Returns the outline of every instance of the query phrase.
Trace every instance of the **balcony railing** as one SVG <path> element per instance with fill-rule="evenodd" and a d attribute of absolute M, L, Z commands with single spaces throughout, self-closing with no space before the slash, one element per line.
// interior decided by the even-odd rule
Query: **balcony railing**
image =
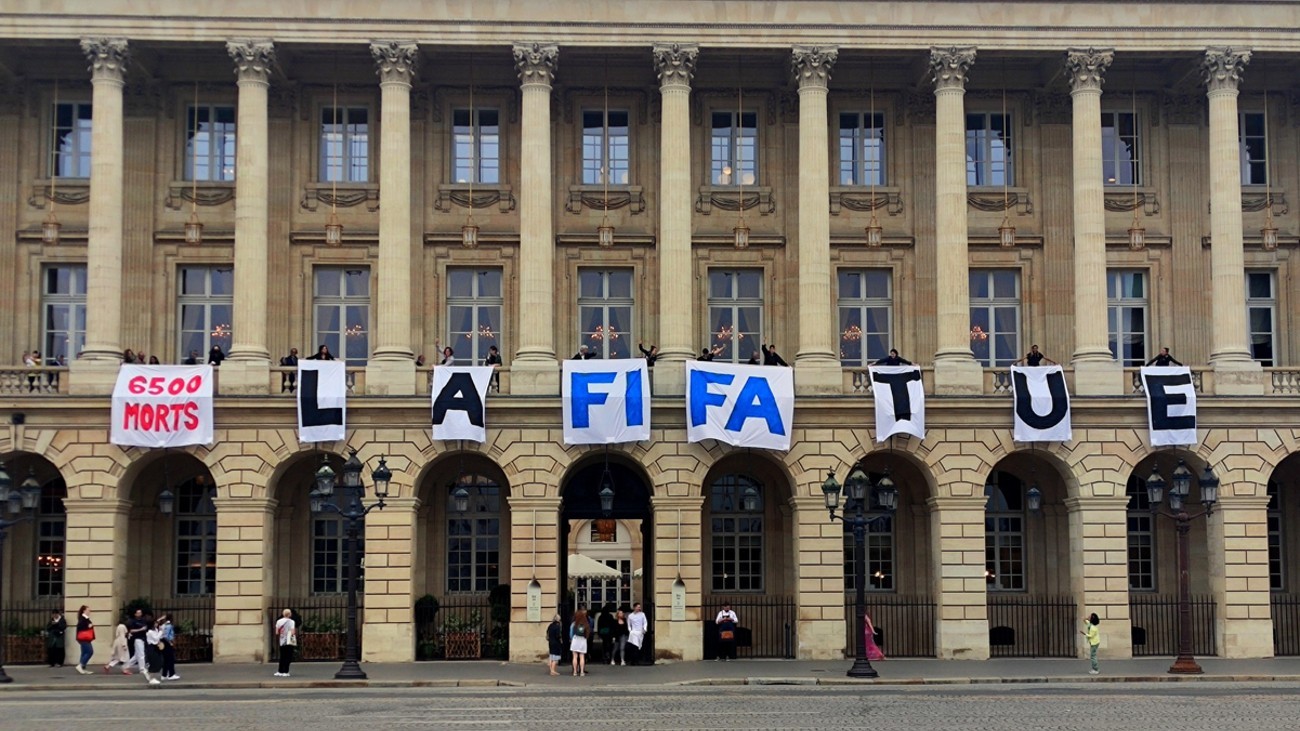
<path fill-rule="evenodd" d="M 10 366 L 0 368 L 0 396 L 33 396 L 66 393 L 68 368 L 64 367 L 46 367 Z"/>

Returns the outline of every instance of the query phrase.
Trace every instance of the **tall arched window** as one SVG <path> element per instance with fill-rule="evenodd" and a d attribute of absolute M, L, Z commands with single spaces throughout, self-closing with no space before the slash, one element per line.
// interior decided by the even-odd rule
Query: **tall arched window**
<path fill-rule="evenodd" d="M 60 597 L 64 595 L 64 568 L 66 556 L 66 513 L 63 500 L 66 496 L 66 487 L 63 479 L 59 478 L 43 485 L 36 525 L 36 559 L 34 589 L 35 598 Z"/>
<path fill-rule="evenodd" d="M 763 534 L 763 485 L 750 476 L 742 474 L 726 474 L 715 480 L 711 488 L 711 554 L 712 590 L 716 592 L 762 592 L 764 587 Z"/>
<path fill-rule="evenodd" d="M 985 486 L 986 498 L 986 578 L 988 591 L 1022 591 L 1026 590 L 1024 554 L 1024 512 L 1022 483 L 1018 478 L 1004 471 L 994 471 Z"/>
<path fill-rule="evenodd" d="M 209 596 L 216 593 L 216 556 L 217 540 L 216 513 L 214 504 L 215 488 L 207 478 L 199 476 L 176 487 L 175 518 L 175 596 Z"/>
<path fill-rule="evenodd" d="M 500 487 L 494 480 L 478 474 L 465 474 L 447 487 L 447 592 L 452 593 L 488 592 L 500 582 Z M 453 495 L 461 487 L 468 492 L 468 509 L 463 513 L 457 512 Z"/>
<path fill-rule="evenodd" d="M 1150 505 L 1145 480 L 1135 474 L 1130 476 L 1126 488 L 1126 493 L 1129 498 L 1127 506 L 1127 551 L 1129 586 L 1130 591 L 1154 592 L 1156 590 L 1154 517 L 1150 510 Z"/>

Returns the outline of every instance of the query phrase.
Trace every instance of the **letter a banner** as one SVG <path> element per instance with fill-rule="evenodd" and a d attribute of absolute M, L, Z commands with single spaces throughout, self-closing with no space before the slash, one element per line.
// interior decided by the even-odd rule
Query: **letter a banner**
<path fill-rule="evenodd" d="M 110 442 L 117 445 L 161 448 L 213 443 L 213 368 L 209 366 L 168 366 L 124 365 L 120 368 L 111 400 L 111 417 Z"/>
<path fill-rule="evenodd" d="M 1069 441 L 1072 437 L 1070 406 L 1063 369 L 1059 366 L 1011 367 L 1014 401 L 1014 440 L 1020 442 L 1042 442 Z"/>
<path fill-rule="evenodd" d="M 299 441 L 304 442 L 338 441 L 345 439 L 345 419 L 347 390 L 345 362 L 338 361 L 300 360 L 297 397 Z"/>
<path fill-rule="evenodd" d="M 908 434 L 923 440 L 925 435 L 925 398 L 920 367 L 914 366 L 873 366 L 869 368 L 875 407 L 876 439 L 880 443 L 897 434 Z"/>
<path fill-rule="evenodd" d="M 686 361 L 686 378 L 687 441 L 694 442 L 712 439 L 733 445 L 786 451 L 790 448 L 794 406 L 794 374 L 792 368 L 784 367 L 740 365 L 694 361 Z"/>
<path fill-rule="evenodd" d="M 438 366 L 433 369 L 432 394 L 432 437 L 436 440 L 466 440 L 482 443 L 486 441 L 485 418 L 485 407 L 488 390 L 494 367 L 470 367 Z"/>
<path fill-rule="evenodd" d="M 650 388 L 646 362 L 643 358 L 609 360 L 563 360 L 562 383 L 563 439 L 565 444 L 608 444 L 634 442 L 650 439 Z"/>
<path fill-rule="evenodd" d="M 1196 410 L 1197 406 L 1195 386 L 1192 380 L 1190 368 L 1183 366 L 1143 367 L 1140 372 L 1146 395 L 1151 446 L 1194 445 L 1198 443 Z"/>

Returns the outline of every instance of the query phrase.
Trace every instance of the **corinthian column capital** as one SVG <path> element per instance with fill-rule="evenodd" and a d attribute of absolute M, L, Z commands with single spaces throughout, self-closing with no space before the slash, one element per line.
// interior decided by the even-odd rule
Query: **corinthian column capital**
<path fill-rule="evenodd" d="M 227 51 L 234 62 L 236 75 L 239 81 L 252 81 L 266 83 L 268 79 L 275 61 L 275 50 L 272 41 L 239 40 L 227 42 Z"/>
<path fill-rule="evenodd" d="M 825 89 L 829 83 L 831 69 L 838 58 L 838 48 L 833 46 L 826 47 L 810 46 L 793 46 L 791 61 L 792 72 L 800 89 L 809 88 L 816 88 Z"/>
<path fill-rule="evenodd" d="M 382 84 L 393 82 L 410 85 L 415 75 L 418 59 L 418 44 L 414 42 L 388 41 L 375 41 L 370 46 L 371 54 L 376 63 L 376 70 Z"/>
<path fill-rule="evenodd" d="M 661 86 L 682 85 L 689 86 L 692 79 L 699 51 L 698 46 L 683 44 L 655 45 L 652 50 L 656 73 Z"/>
<path fill-rule="evenodd" d="M 933 75 L 936 90 L 953 89 L 964 90 L 967 74 L 976 57 L 976 48 L 972 46 L 966 47 L 954 47 L 944 48 L 932 47 L 930 51 L 930 69 Z"/>
<path fill-rule="evenodd" d="M 123 81 L 129 57 L 128 41 L 123 38 L 85 38 L 80 41 L 81 49 L 87 58 L 93 80 L 104 80 Z"/>
<path fill-rule="evenodd" d="M 1224 90 L 1236 90 L 1242 80 L 1245 68 L 1252 55 L 1250 50 L 1237 50 L 1227 47 L 1211 47 L 1206 50 L 1202 68 L 1208 92 Z"/>
<path fill-rule="evenodd" d="M 1114 49 L 1096 49 L 1090 47 L 1086 49 L 1067 48 L 1065 59 L 1065 65 L 1070 75 L 1070 82 L 1072 91 L 1090 90 L 1101 90 L 1105 73 L 1113 61 L 1114 57 Z"/>
<path fill-rule="evenodd" d="M 528 43 L 520 43 L 513 46 L 513 54 L 521 85 L 539 84 L 549 87 L 553 82 L 555 73 L 558 67 L 558 46 L 554 44 Z"/>

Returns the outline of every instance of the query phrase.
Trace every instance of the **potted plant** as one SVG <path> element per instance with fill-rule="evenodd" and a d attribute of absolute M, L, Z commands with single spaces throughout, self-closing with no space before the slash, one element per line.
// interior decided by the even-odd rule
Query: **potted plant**
<path fill-rule="evenodd" d="M 481 644 L 482 616 L 480 611 L 476 609 L 464 615 L 454 615 L 446 618 L 443 627 L 446 659 L 480 659 L 482 650 Z"/>
<path fill-rule="evenodd" d="M 299 658 L 303 660 L 326 660 L 341 659 L 343 654 L 343 620 L 336 615 L 319 615 L 311 617 L 304 616 L 298 639 Z"/>
<path fill-rule="evenodd" d="M 45 648 L 43 634 L 43 627 L 23 627 L 16 618 L 7 625 L 5 633 L 5 657 L 7 662 L 15 664 L 32 663 L 42 663 L 45 658 Z"/>
<path fill-rule="evenodd" d="M 186 620 L 176 625 L 175 651 L 177 662 L 200 662 L 209 660 L 210 646 L 210 639 L 208 635 L 199 633 L 197 625 L 193 620 Z"/>

